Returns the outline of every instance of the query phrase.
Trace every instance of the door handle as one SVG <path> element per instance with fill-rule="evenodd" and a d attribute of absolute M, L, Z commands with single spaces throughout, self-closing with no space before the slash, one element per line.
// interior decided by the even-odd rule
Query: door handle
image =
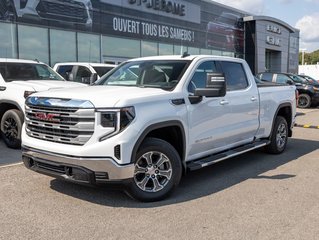
<path fill-rule="evenodd" d="M 221 100 L 220 103 L 220 105 L 228 105 L 230 103 L 226 100 Z"/>
<path fill-rule="evenodd" d="M 257 97 L 253 96 L 252 98 L 251 96 L 251 101 L 257 101 L 259 99 Z"/>
<path fill-rule="evenodd" d="M 2 86 L 0 86 L 0 91 L 5 91 L 6 89 L 6 87 Z"/>

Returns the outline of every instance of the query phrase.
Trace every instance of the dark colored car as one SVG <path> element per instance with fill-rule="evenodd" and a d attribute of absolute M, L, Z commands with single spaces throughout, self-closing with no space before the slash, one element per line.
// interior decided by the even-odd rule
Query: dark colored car
<path fill-rule="evenodd" d="M 295 74 L 285 73 L 275 73 L 265 72 L 263 73 L 258 73 L 257 76 L 260 79 L 264 81 L 276 82 L 279 83 L 294 84 L 296 87 L 298 91 L 299 95 L 297 106 L 300 108 L 307 108 L 313 105 L 313 106 L 318 105 L 319 101 L 319 83 L 311 80 L 308 80 L 299 76 Z"/>
<path fill-rule="evenodd" d="M 305 78 L 305 79 L 310 81 L 311 82 L 312 81 L 316 83 L 317 81 L 319 84 L 319 80 L 317 80 L 307 75 L 302 74 L 297 76 L 304 78 Z"/>

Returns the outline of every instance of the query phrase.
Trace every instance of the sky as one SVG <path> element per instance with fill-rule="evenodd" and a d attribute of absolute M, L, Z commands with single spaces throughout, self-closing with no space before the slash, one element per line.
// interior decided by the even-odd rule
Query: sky
<path fill-rule="evenodd" d="M 319 49 L 319 0 L 215 0 L 213 1 L 239 9 L 246 11 L 254 15 L 263 15 L 273 17 L 279 19 L 300 30 L 300 50 L 304 50 L 304 51 L 309 53 Z"/>

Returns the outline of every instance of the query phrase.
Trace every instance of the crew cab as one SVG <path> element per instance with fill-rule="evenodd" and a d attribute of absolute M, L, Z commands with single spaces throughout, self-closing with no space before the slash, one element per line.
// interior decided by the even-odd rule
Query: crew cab
<path fill-rule="evenodd" d="M 26 122 L 22 140 L 23 148 L 23 161 L 26 167 L 37 172 L 76 183 L 95 185 L 117 183 L 123 184 L 125 191 L 134 198 L 143 201 L 156 201 L 167 197 L 179 183 L 182 175 L 190 170 L 195 170 L 263 146 L 269 153 L 278 154 L 284 151 L 295 122 L 296 107 L 295 86 L 281 84 L 256 82 L 245 60 L 218 56 L 191 56 L 185 54 L 181 56 L 163 56 L 140 58 L 127 61 L 105 75 L 93 85 L 79 88 L 35 93 L 26 99 Z"/>
<path fill-rule="evenodd" d="M 21 132 L 24 119 L 24 106 L 25 98 L 35 92 L 60 88 L 68 88 L 78 86 L 85 86 L 83 84 L 65 81 L 60 75 L 53 71 L 50 67 L 43 63 L 36 61 L 0 58 L 0 116 L 1 136 L 7 146 L 11 148 L 20 148 L 21 144 Z"/>

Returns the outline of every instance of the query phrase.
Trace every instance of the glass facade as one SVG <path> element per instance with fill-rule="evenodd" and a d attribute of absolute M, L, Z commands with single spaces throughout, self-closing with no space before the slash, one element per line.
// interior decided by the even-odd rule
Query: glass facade
<path fill-rule="evenodd" d="M 51 59 L 50 63 L 53 65 L 58 62 L 68 62 L 77 61 L 76 44 L 76 33 L 74 32 L 66 31 L 51 29 L 50 32 L 50 51 Z"/>
<path fill-rule="evenodd" d="M 131 58 L 158 55 L 180 55 L 187 51 L 190 54 L 206 54 L 225 55 L 230 56 L 229 52 L 218 51 L 209 49 L 190 47 L 165 43 L 106 36 L 97 34 L 72 31 L 68 31 L 28 25 L 0 22 L 0 37 L 3 41 L 0 41 L 0 57 L 17 58 L 34 60 L 35 59 L 53 66 L 56 62 L 70 62 L 74 61 L 87 62 L 110 62 L 106 60 L 119 58 L 123 60 Z"/>
<path fill-rule="evenodd" d="M 26 59 L 30 59 L 32 60 L 36 59 L 43 62 L 48 63 L 49 63 L 49 53 L 48 49 L 49 45 L 48 40 L 48 29 L 44 28 L 35 27 L 20 25 L 18 25 L 18 44 L 19 58 Z M 37 36 L 36 38 L 33 36 Z"/>
<path fill-rule="evenodd" d="M 77 36 L 77 40 L 78 58 L 77 60 L 81 62 L 101 62 L 101 49 L 100 47 L 101 43 L 101 39 L 99 35 L 83 33 L 78 33 Z"/>
<path fill-rule="evenodd" d="M 1 38 L 0 45 L 0 57 L 9 58 L 16 58 L 18 57 L 17 50 L 17 33 L 16 24 L 6 23 L 1 23 L 0 21 L 0 40 Z"/>

